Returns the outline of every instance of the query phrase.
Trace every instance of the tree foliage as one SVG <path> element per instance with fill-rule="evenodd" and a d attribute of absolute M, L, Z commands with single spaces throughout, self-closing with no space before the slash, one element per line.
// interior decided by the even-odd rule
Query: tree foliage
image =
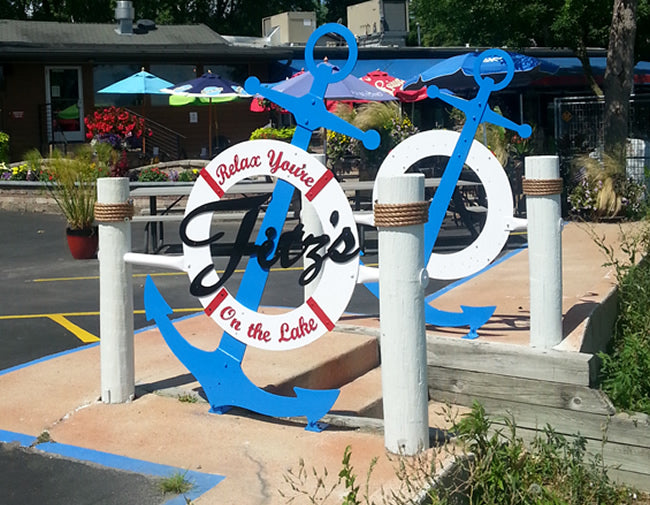
<path fill-rule="evenodd" d="M 612 16 L 612 0 L 438 0 L 434 2 L 429 0 L 411 0 L 411 11 L 415 22 L 420 23 L 422 44 L 426 46 L 481 46 L 518 48 L 536 46 L 571 48 L 580 59 L 587 47 L 607 47 Z M 636 59 L 650 59 L 650 0 L 638 0 L 636 54 Z M 414 30 L 417 23 L 412 23 Z"/>
<path fill-rule="evenodd" d="M 137 0 L 134 5 L 136 19 L 153 19 L 159 24 L 205 24 L 220 34 L 260 36 L 262 18 L 287 11 L 321 11 L 320 0 L 268 0 L 261 2 L 254 0 L 188 0 L 181 2 L 174 0 Z M 74 0 L 0 0 L 0 17 L 7 19 L 30 19 L 47 21 L 90 22 L 104 23 L 113 21 L 116 0 L 104 1 Z"/>
<path fill-rule="evenodd" d="M 411 7 L 416 21 L 420 23 L 421 27 L 423 45 L 432 46 L 500 46 L 521 47 L 535 45 L 545 45 L 549 40 L 548 27 L 550 23 L 553 3 L 558 0 L 525 2 L 520 0 L 439 0 L 435 2 L 428 0 L 412 0 Z"/>
<path fill-rule="evenodd" d="M 606 106 L 605 129 L 605 150 L 621 163 L 625 154 L 625 144 L 628 132 L 628 104 L 633 82 L 634 59 L 649 57 L 650 41 L 650 0 L 440 0 L 433 2 L 426 0 L 413 0 L 411 6 L 415 20 L 423 30 L 423 45 L 458 45 L 510 47 L 544 46 L 570 48 L 581 62 L 593 93 L 605 97 Z M 603 93 L 593 77 L 587 52 L 588 47 L 609 47 Z"/>

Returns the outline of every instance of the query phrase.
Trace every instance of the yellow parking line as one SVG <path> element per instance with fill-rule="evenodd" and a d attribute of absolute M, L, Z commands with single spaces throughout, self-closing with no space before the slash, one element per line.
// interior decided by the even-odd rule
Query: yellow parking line
<path fill-rule="evenodd" d="M 59 324 L 69 331 L 84 343 L 88 343 L 95 342 L 99 341 L 99 338 L 75 324 L 66 319 L 63 315 L 59 314 L 48 315 L 48 318 L 55 322 Z"/>
<path fill-rule="evenodd" d="M 68 320 L 67 317 L 88 316 L 98 316 L 99 312 L 78 312 L 51 314 L 35 314 L 13 315 L 6 315 L 0 316 L 0 320 L 29 319 L 45 318 L 49 319 L 63 327 L 84 343 L 90 343 L 99 341 L 101 339 Z M 177 313 L 193 313 L 203 311 L 203 308 L 183 308 L 172 310 Z M 145 310 L 134 310 L 134 314 L 144 314 Z"/>

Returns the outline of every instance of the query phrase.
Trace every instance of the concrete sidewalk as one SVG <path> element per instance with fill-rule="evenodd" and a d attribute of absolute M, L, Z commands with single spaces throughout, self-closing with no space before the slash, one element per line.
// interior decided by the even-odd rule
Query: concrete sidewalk
<path fill-rule="evenodd" d="M 283 479 L 290 467 L 296 471 L 302 458 L 308 470 L 327 468 L 330 482 L 336 481 L 346 445 L 352 448 L 352 463 L 362 487 L 372 459 L 378 457 L 371 479 L 371 495 L 378 496 L 381 486 L 398 486 L 393 463 L 384 452 L 380 421 L 350 422 L 366 426 L 362 429 L 342 426 L 334 417 L 332 426 L 321 433 L 306 432 L 303 420 L 285 420 L 266 418 L 235 409 L 224 415 L 209 414 L 206 402 L 179 401 L 196 396 L 199 385 L 168 348 L 155 327 L 135 335 L 137 400 L 123 405 L 103 405 L 100 400 L 99 346 L 94 345 L 20 367 L 0 376 L 0 429 L 4 438 L 30 440 L 47 430 L 56 444 L 41 444 L 42 449 L 72 447 L 67 453 L 79 458 L 94 457 L 100 464 L 115 455 L 194 472 L 198 485 L 190 496 L 196 504 L 228 504 L 253 505 L 286 503 L 277 490 L 291 491 Z M 289 394 L 293 386 L 316 388 L 341 387 L 341 394 L 331 413 L 347 416 L 378 416 L 381 411 L 381 379 L 377 339 L 379 320 L 374 317 L 344 316 L 335 330 L 307 347 L 277 354 L 248 348 L 243 364 L 246 374 L 258 386 L 280 394 Z M 460 305 L 497 305 L 494 317 L 478 332 L 481 341 L 527 345 L 529 328 L 528 250 L 521 249 L 477 276 L 446 288 L 432 303 L 439 309 L 458 311 Z M 616 248 L 621 232 L 616 224 L 578 225 L 571 222 L 563 231 L 563 309 L 565 317 L 563 349 L 569 352 L 579 350 L 589 314 L 610 293 L 615 281 L 613 267 L 603 267 L 606 257 L 590 235 L 594 233 Z M 193 344 L 204 349 L 213 349 L 218 345 L 220 330 L 206 315 L 181 319 L 174 325 Z M 460 338 L 467 329 L 428 328 L 428 334 Z M 439 405 L 430 405 L 430 427 L 445 428 Z M 311 479 L 305 490 L 312 491 L 316 483 Z"/>

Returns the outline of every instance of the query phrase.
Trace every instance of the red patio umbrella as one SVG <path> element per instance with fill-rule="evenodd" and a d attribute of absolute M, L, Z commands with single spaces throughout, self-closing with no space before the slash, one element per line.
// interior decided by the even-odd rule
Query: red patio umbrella
<path fill-rule="evenodd" d="M 416 90 L 403 90 L 404 80 L 394 77 L 383 71 L 375 70 L 360 78 L 361 80 L 376 87 L 381 90 L 393 95 L 402 102 L 416 102 L 427 98 L 426 86 Z"/>

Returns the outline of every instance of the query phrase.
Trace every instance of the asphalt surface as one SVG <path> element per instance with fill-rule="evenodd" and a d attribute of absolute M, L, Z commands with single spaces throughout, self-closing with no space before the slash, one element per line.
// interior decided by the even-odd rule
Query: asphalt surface
<path fill-rule="evenodd" d="M 0 320 L 0 374 L 35 360 L 92 343 L 99 335 L 99 260 L 75 260 L 70 255 L 64 235 L 65 222 L 60 215 L 0 211 Z M 53 455 L 35 448 L 0 443 L 0 503 L 28 505 L 57 504 L 145 505 L 165 503 L 175 495 L 162 495 L 153 477 Z M 174 317 L 181 317 L 201 310 L 200 303 L 189 294 L 187 275 L 134 266 L 134 325 L 137 330 L 150 325 L 143 313 L 143 290 L 146 274 L 152 274 L 158 288 L 176 312 Z M 283 272 L 272 272 L 262 304 L 285 306 L 301 303 L 302 288 L 297 289 L 298 270 Z M 378 301 L 364 287 L 351 305 L 351 311 L 378 312 Z M 132 248 L 136 251 L 144 246 L 143 225 L 133 224 Z M 167 237 L 170 244 L 165 253 L 179 254 L 178 241 L 168 224 Z M 238 270 L 226 285 L 235 293 L 242 274 Z M 239 223 L 229 223 L 225 241 L 234 238 Z M 215 259 L 216 268 L 223 268 L 229 259 L 224 256 Z"/>
<path fill-rule="evenodd" d="M 99 334 L 99 294 L 98 259 L 74 260 L 68 250 L 64 233 L 65 221 L 57 215 L 0 211 L 0 324 L 0 375 L 35 360 L 97 341 Z M 143 505 L 165 503 L 172 497 L 160 495 L 153 477 L 59 457 L 35 449 L 0 443 L 0 504 L 18 503 L 22 505 L 61 504 Z M 143 289 L 146 275 L 151 273 L 157 286 L 178 317 L 202 310 L 198 301 L 190 295 L 188 277 L 182 273 L 158 271 L 143 267 L 133 267 L 134 281 L 134 324 L 136 329 L 150 325 L 143 313 Z M 302 289 L 297 283 L 298 268 L 271 272 L 261 305 L 296 306 L 302 303 Z M 362 286 L 358 286 L 348 308 L 349 313 L 378 314 L 378 300 Z M 437 248 L 454 250 L 467 244 L 469 233 L 462 230 L 441 233 Z M 376 263 L 376 242 L 372 233 L 368 237 L 364 264 Z M 133 249 L 137 251 L 144 244 L 142 225 L 133 225 Z M 226 286 L 235 293 L 244 265 L 243 261 Z M 170 244 L 166 253 L 181 253 L 174 232 L 166 231 Z M 234 239 L 239 223 L 233 222 L 227 225 L 224 243 Z M 224 255 L 214 259 L 216 268 L 221 270 L 230 259 Z M 447 283 L 431 280 L 427 292 L 435 292 Z"/>

